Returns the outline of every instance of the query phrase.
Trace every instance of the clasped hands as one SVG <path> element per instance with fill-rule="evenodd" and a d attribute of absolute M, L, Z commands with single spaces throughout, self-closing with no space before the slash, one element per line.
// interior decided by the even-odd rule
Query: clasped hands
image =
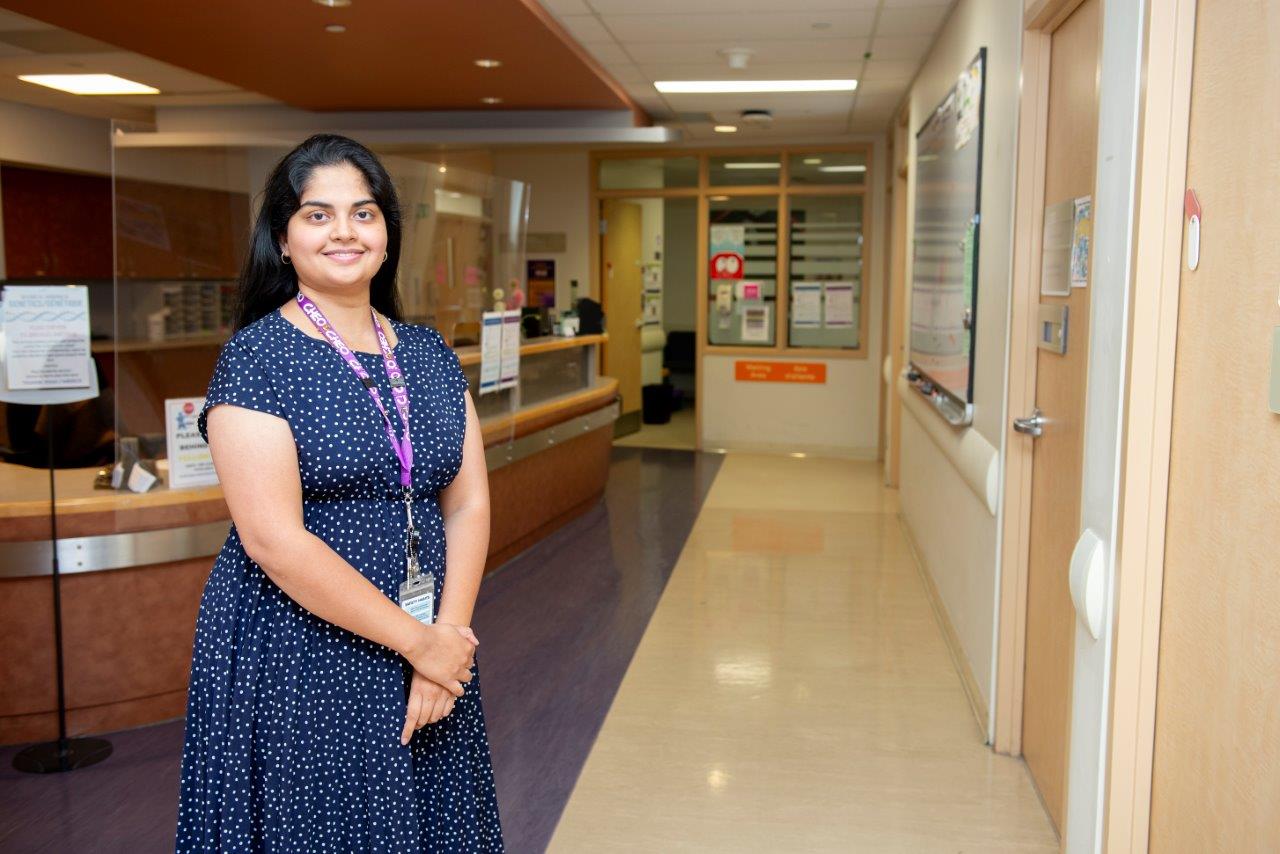
<path fill-rule="evenodd" d="M 443 719 L 453 711 L 457 698 L 464 694 L 463 684 L 472 681 L 471 669 L 478 640 L 470 628 L 443 623 L 423 627 L 414 645 L 403 653 L 413 670 L 401 743 L 407 745 L 415 730 Z"/>

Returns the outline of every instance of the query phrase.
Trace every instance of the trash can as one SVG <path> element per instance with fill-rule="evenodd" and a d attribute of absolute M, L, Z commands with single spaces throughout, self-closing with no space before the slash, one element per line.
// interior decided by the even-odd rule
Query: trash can
<path fill-rule="evenodd" d="M 670 421 L 672 406 L 672 387 L 666 383 L 642 386 L 642 421 L 646 424 L 664 424 Z"/>

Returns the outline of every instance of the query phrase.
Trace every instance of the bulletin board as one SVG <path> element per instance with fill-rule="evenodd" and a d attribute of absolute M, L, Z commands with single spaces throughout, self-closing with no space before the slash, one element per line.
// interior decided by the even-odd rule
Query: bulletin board
<path fill-rule="evenodd" d="M 965 407 L 973 402 L 973 373 L 979 264 L 978 260 L 986 54 L 984 47 L 958 76 L 956 82 L 916 134 L 912 283 L 909 358 L 912 369 L 939 391 Z"/>

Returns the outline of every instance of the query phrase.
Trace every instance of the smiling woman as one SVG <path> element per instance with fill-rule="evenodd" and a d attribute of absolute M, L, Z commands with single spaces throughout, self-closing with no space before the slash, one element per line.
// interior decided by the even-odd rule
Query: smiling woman
<path fill-rule="evenodd" d="M 401 241 L 399 203 L 391 179 L 375 156 L 353 140 L 324 134 L 310 139 L 285 157 L 269 176 L 242 279 L 236 334 L 222 349 L 200 417 L 233 524 L 202 595 L 191 667 L 176 850 L 288 850 L 501 851 L 502 840 L 470 624 L 489 543 L 489 494 L 483 438 L 459 359 L 434 329 L 399 322 L 394 280 Z"/>

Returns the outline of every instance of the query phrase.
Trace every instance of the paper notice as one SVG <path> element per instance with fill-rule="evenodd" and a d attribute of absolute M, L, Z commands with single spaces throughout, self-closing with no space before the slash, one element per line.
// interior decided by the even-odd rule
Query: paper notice
<path fill-rule="evenodd" d="M 521 315 L 520 310 L 502 312 L 501 353 L 501 367 L 498 388 L 503 389 L 518 386 L 520 365 Z"/>
<path fill-rule="evenodd" d="M 503 318 L 501 312 L 486 312 L 482 314 L 481 331 L 481 357 L 480 390 L 481 395 L 497 391 L 499 386 L 502 356 L 502 343 Z"/>
<path fill-rule="evenodd" d="M 822 284 L 818 282 L 801 282 L 792 283 L 791 290 L 792 300 L 791 323 L 793 328 L 819 328 L 822 324 Z"/>
<path fill-rule="evenodd" d="M 848 328 L 854 326 L 854 288 L 852 282 L 826 282 L 825 286 L 824 327 L 829 328 Z"/>
<path fill-rule="evenodd" d="M 767 343 L 769 339 L 769 318 L 770 314 L 768 305 L 744 306 L 741 313 L 742 321 L 741 338 L 744 342 L 759 343 Z"/>
<path fill-rule="evenodd" d="M 85 286 L 5 286 L 3 294 L 3 320 L 7 387 L 12 390 L 60 389 L 84 388 L 91 385 L 92 358 L 90 351 L 90 337 L 88 291 Z"/>

